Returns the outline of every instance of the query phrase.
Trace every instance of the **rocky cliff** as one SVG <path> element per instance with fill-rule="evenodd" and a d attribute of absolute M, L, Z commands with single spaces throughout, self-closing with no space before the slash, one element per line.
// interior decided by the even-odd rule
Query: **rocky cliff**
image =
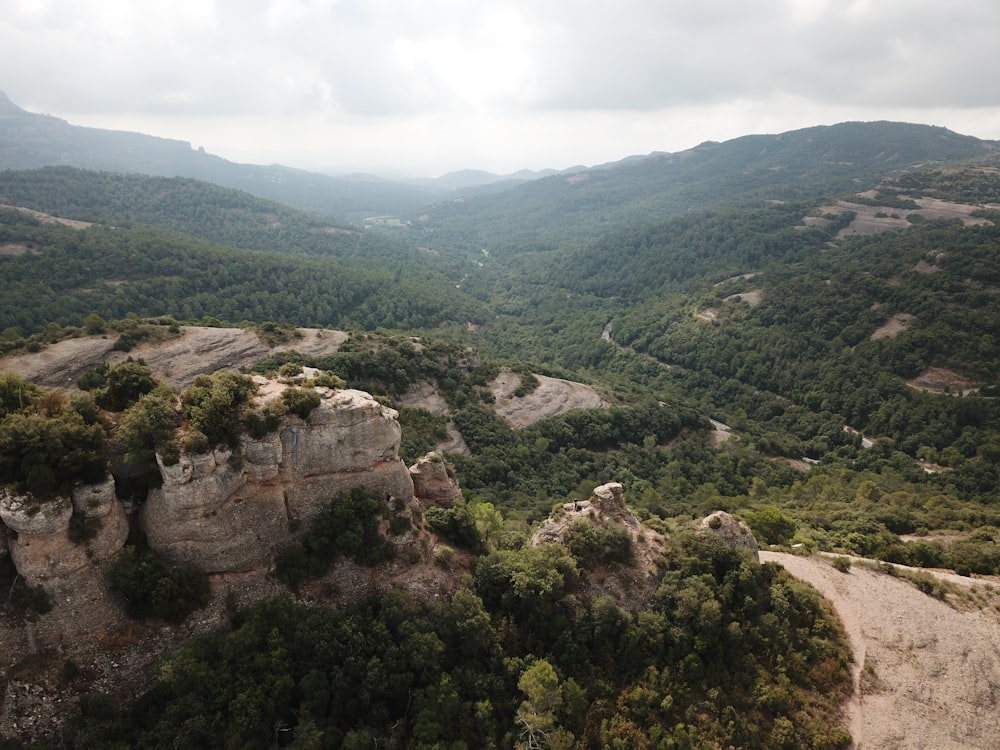
<path fill-rule="evenodd" d="M 290 415 L 282 420 L 277 430 L 257 440 L 244 434 L 238 450 L 219 449 L 202 455 L 182 453 L 178 462 L 167 466 L 162 457 L 157 457 L 163 485 L 151 491 L 140 512 L 140 524 L 152 547 L 172 561 L 192 562 L 210 573 L 244 572 L 266 566 L 276 548 L 287 543 L 295 530 L 309 523 L 337 494 L 360 484 L 407 501 L 414 498 L 413 480 L 398 454 L 401 432 L 396 413 L 361 391 L 320 388 L 321 402 L 306 420 Z"/>
<path fill-rule="evenodd" d="M 304 419 L 290 414 L 281 418 L 276 430 L 258 438 L 243 434 L 236 449 L 220 448 L 201 454 L 182 453 L 175 462 L 156 457 L 161 482 L 137 508 L 117 497 L 112 476 L 98 484 L 77 486 L 70 496 L 40 501 L 30 496 L 0 490 L 0 563 L 9 556 L 19 579 L 46 592 L 53 606 L 50 612 L 0 620 L 0 676 L 11 676 L 25 658 L 53 658 L 37 668 L 47 685 L 21 679 L 0 680 L 0 733 L 29 737 L 49 736 L 57 728 L 76 688 L 57 684 L 58 665 L 66 658 L 87 671 L 86 685 L 120 695 L 144 691 L 156 659 L 191 636 L 226 628 L 232 609 L 285 590 L 270 573 L 276 550 L 288 543 L 339 493 L 362 484 L 393 500 L 382 531 L 397 550 L 395 558 L 371 570 L 344 559 L 325 577 L 301 593 L 307 598 L 331 596 L 331 590 L 348 601 L 397 584 L 431 597 L 454 588 L 457 574 L 434 564 L 434 540 L 423 527 L 422 507 L 450 502 L 461 495 L 439 455 L 432 455 L 408 470 L 398 455 L 401 431 L 396 412 L 358 390 L 316 388 L 321 403 Z M 123 548 L 132 525 L 142 528 L 152 548 L 170 561 L 193 563 L 210 574 L 211 603 L 178 626 L 130 621 L 108 587 L 106 573 Z M 265 402 L 280 394 L 285 385 L 274 380 L 259 384 L 258 399 Z"/>
<path fill-rule="evenodd" d="M 612 594 L 621 605 L 637 612 L 644 608 L 654 594 L 666 566 L 664 535 L 646 526 L 634 515 L 625 502 L 623 487 L 620 483 L 609 483 L 595 488 L 587 500 L 565 504 L 539 526 L 529 541 L 534 545 L 557 543 L 568 545 L 572 550 L 574 537 L 610 529 L 623 530 L 628 537 L 628 560 L 617 559 L 609 564 L 599 564 L 584 573 L 584 588 L 594 597 Z"/>
<path fill-rule="evenodd" d="M 41 501 L 5 490 L 0 497 L 0 559 L 9 555 L 18 575 L 27 585 L 44 589 L 54 604 L 53 612 L 32 623 L 31 651 L 90 629 L 95 632 L 123 621 L 103 577 L 125 544 L 133 520 L 144 533 L 152 549 L 170 561 L 196 564 L 229 591 L 234 581 L 263 580 L 273 561 L 274 553 L 302 530 L 341 492 L 362 484 L 409 507 L 417 498 L 410 472 L 398 455 L 401 433 L 396 413 L 362 391 L 316 388 L 321 403 L 304 419 L 291 414 L 281 418 L 276 430 L 259 438 L 243 435 L 236 450 L 220 447 L 202 454 L 182 453 L 175 462 L 156 456 L 161 480 L 135 512 L 115 495 L 115 480 L 110 476 L 100 484 L 76 486 L 71 496 Z M 439 460 L 429 459 L 413 469 L 418 479 L 430 470 L 434 480 L 420 485 L 433 496 L 423 501 L 432 504 L 460 494 Z M 261 384 L 258 399 L 273 399 L 285 386 L 273 380 Z"/>

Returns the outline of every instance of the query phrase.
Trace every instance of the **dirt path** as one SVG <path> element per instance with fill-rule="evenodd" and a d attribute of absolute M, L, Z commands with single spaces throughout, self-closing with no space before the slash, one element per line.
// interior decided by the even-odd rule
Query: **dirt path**
<path fill-rule="evenodd" d="M 990 750 L 1000 747 L 1000 615 L 995 607 L 997 596 L 985 597 L 993 602 L 980 609 L 961 596 L 954 606 L 927 595 L 907 581 L 855 563 L 846 574 L 835 569 L 824 556 L 804 557 L 762 550 L 760 560 L 780 563 L 794 576 L 813 585 L 830 600 L 843 621 L 854 651 L 855 694 L 846 709 L 856 750 L 963 750 L 971 748 Z M 975 594 L 995 584 L 947 574 L 934 574 Z"/>

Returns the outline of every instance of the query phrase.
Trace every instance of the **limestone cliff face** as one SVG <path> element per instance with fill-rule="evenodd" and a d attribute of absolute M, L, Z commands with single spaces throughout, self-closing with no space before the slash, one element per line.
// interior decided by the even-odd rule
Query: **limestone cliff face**
<path fill-rule="evenodd" d="M 168 467 L 159 459 L 164 484 L 151 492 L 143 506 L 139 521 L 152 547 L 170 560 L 192 562 L 210 573 L 241 572 L 267 565 L 275 548 L 288 542 L 296 526 L 309 523 L 335 495 L 360 484 L 407 501 L 413 500 L 413 481 L 398 454 L 401 432 L 396 413 L 361 391 L 320 389 L 321 403 L 305 420 L 292 416 L 284 417 L 277 431 L 257 440 L 245 435 L 237 452 L 215 451 L 201 455 L 182 454 L 178 463 Z"/>
<path fill-rule="evenodd" d="M 19 574 L 31 585 L 42 585 L 52 592 L 71 585 L 73 577 L 82 570 L 91 569 L 114 557 L 123 546 L 128 534 L 128 520 L 121 502 L 116 498 L 113 479 L 109 478 L 96 485 L 81 485 L 74 489 L 71 498 L 62 497 L 40 502 L 28 496 L 5 492 L 0 496 L 0 516 L 5 526 L 16 533 L 8 541 L 11 558 Z M 74 512 L 93 529 L 93 536 L 79 543 L 71 542 L 69 534 L 70 523 Z"/>

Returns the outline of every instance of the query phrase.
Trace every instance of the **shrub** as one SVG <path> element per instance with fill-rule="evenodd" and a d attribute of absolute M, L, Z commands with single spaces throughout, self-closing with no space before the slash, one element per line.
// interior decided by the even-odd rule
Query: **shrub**
<path fill-rule="evenodd" d="M 455 553 L 453 549 L 446 545 L 440 545 L 435 552 L 435 562 L 438 566 L 450 571 L 454 563 Z"/>
<path fill-rule="evenodd" d="M 459 500 L 452 506 L 448 508 L 440 507 L 432 507 L 426 510 L 424 516 L 428 528 L 440 537 L 456 545 L 476 553 L 485 552 L 485 544 L 473 518 L 464 502 Z"/>
<path fill-rule="evenodd" d="M 40 393 L 39 387 L 27 381 L 22 377 L 11 372 L 0 372 L 0 418 L 31 406 Z"/>
<path fill-rule="evenodd" d="M 288 412 L 296 415 L 303 419 L 307 419 L 312 410 L 319 406 L 321 402 L 320 396 L 312 389 L 289 388 L 282 393 L 282 400 Z"/>
<path fill-rule="evenodd" d="M 193 430 L 186 435 L 182 443 L 183 450 L 192 454 L 203 454 L 209 452 L 211 446 L 207 437 L 204 433 L 198 430 Z"/>
<path fill-rule="evenodd" d="M 178 416 L 173 393 L 165 388 L 159 388 L 140 397 L 125 413 L 121 420 L 117 435 L 125 444 L 128 459 L 133 462 L 152 461 L 155 451 L 167 452 L 167 446 L 178 447 L 171 442 L 178 422 Z"/>
<path fill-rule="evenodd" d="M 255 385 L 250 377 L 230 371 L 222 371 L 207 377 L 199 377 L 181 397 L 183 417 L 189 421 L 191 429 L 203 432 L 211 446 L 220 445 L 236 446 L 242 430 L 240 415 L 242 406 L 250 399 L 255 390 Z"/>
<path fill-rule="evenodd" d="M 843 573 L 848 573 L 851 568 L 851 558 L 844 556 L 839 556 L 831 559 L 831 565 L 837 570 Z"/>
<path fill-rule="evenodd" d="M 620 525 L 614 524 L 599 528 L 583 518 L 574 523 L 567 545 L 570 551 L 580 564 L 586 567 L 591 567 L 598 564 L 609 565 L 618 564 L 625 565 L 632 564 L 633 558 L 632 538 L 628 531 Z"/>
<path fill-rule="evenodd" d="M 156 618 L 174 622 L 181 622 L 192 612 L 208 603 L 210 593 L 207 575 L 193 564 L 171 566 L 152 550 L 133 545 L 126 545 L 109 572 L 109 583 L 123 598 L 128 616 L 138 619 Z"/>
<path fill-rule="evenodd" d="M 98 404 L 103 408 L 116 412 L 122 411 L 135 402 L 142 396 L 153 391 L 157 385 L 150 369 L 142 360 L 133 360 L 130 356 L 125 362 L 109 367 L 104 377 L 104 385 L 95 391 L 95 397 Z"/>

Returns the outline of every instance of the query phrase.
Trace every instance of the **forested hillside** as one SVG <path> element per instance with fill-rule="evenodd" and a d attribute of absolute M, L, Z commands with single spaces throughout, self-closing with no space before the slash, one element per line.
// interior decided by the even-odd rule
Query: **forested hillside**
<path fill-rule="evenodd" d="M 359 222 L 366 216 L 404 213 L 418 208 L 434 198 L 435 191 L 429 187 L 404 184 L 369 176 L 336 177 L 275 165 L 267 166 L 235 163 L 192 147 L 190 143 L 134 133 L 75 126 L 55 117 L 26 112 L 0 92 L 0 168 L 21 170 L 65 165 L 83 169 L 198 179 L 234 189 L 344 221 Z"/>
<path fill-rule="evenodd" d="M 232 615 L 232 631 L 190 644 L 165 662 L 153 690 L 129 713 L 104 696 L 86 697 L 67 729 L 68 746 L 161 746 L 180 730 L 190 746 L 271 746 L 281 728 L 296 728 L 295 747 L 530 747 L 540 726 L 553 747 L 847 747 L 832 704 L 846 688 L 843 644 L 814 593 L 767 566 L 688 534 L 691 521 L 722 509 L 744 518 L 761 542 L 980 574 L 1000 575 L 1000 178 L 993 144 L 922 126 L 853 123 L 715 144 L 496 190 L 422 210 L 408 226 L 365 230 L 346 227 L 238 192 L 189 179 L 137 177 L 62 168 L 0 173 L 0 346 L 9 353 L 39 352 L 62 337 L 130 335 L 189 322 L 255 325 L 278 336 L 285 326 L 336 326 L 353 332 L 335 354 L 282 353 L 256 365 L 257 374 L 321 369 L 324 382 L 365 389 L 399 411 L 403 456 L 411 462 L 457 433 L 466 449 L 445 457 L 465 499 L 427 512 L 426 527 L 450 545 L 434 564 L 466 573 L 457 592 L 433 603 L 399 593 L 377 594 L 337 612 L 280 598 Z M 581 583 L 607 580 L 633 561 L 613 530 L 583 532 L 568 548 L 526 544 L 534 525 L 608 482 L 619 482 L 636 517 L 667 539 L 658 593 L 640 613 L 618 600 L 591 597 Z M 30 481 L 16 472 L 19 428 L 55 424 L 97 458 L 119 424 L 143 421 L 83 396 L 67 403 L 8 377 L 0 448 L 12 484 Z M 511 398 L 524 398 L 544 375 L 577 379 L 600 391 L 608 406 L 570 411 L 516 429 L 499 415 L 492 386 L 502 371 L 521 380 Z M 311 580 L 310 597 L 334 598 L 334 585 L 309 572 L 326 550 L 352 546 L 326 529 L 303 530 L 304 541 L 276 567 L 294 593 Z M 180 396 L 176 424 L 193 419 L 209 391 Z M 367 504 L 388 529 L 392 511 L 378 498 Z M 10 206 L 92 223 L 70 227 Z M 90 372 L 83 386 L 106 389 L 107 370 Z M 46 462 L 45 487 L 69 480 Z M 152 384 L 165 414 L 174 396 Z M 915 579 L 928 594 L 946 597 L 942 589 Z"/>
<path fill-rule="evenodd" d="M 41 220 L 17 210 L 0 207 L 0 243 L 5 251 L 0 258 L 2 295 L 0 323 L 12 335 L 29 335 L 51 324 L 79 326 L 90 312 L 112 320 L 133 313 L 145 316 L 170 315 L 182 320 L 267 321 L 300 325 L 312 325 L 410 328 L 433 327 L 448 322 L 480 322 L 484 314 L 482 307 L 458 291 L 436 270 L 391 253 L 387 262 L 383 243 L 366 235 L 350 234 L 351 255 L 337 259 L 307 254 L 309 248 L 290 256 L 284 243 L 271 252 L 240 250 L 144 225 L 98 224 L 81 229 Z M 246 245 L 267 246 L 272 229 L 248 227 Z M 238 223 L 231 223 L 220 235 L 238 231 Z M 378 261 L 365 251 L 383 249 Z"/>
<path fill-rule="evenodd" d="M 494 255 L 563 248 L 606 232 L 700 210 L 757 207 L 772 201 L 798 201 L 873 188 L 889 175 L 901 173 L 917 165 L 947 163 L 996 155 L 998 144 L 958 135 L 946 129 L 880 121 L 876 123 L 843 123 L 836 126 L 808 128 L 778 135 L 747 136 L 722 143 L 705 143 L 686 152 L 655 155 L 569 175 L 554 176 L 514 188 L 502 194 L 447 201 L 420 211 L 410 226 L 421 242 L 453 252 L 478 254 L 483 247 Z"/>

